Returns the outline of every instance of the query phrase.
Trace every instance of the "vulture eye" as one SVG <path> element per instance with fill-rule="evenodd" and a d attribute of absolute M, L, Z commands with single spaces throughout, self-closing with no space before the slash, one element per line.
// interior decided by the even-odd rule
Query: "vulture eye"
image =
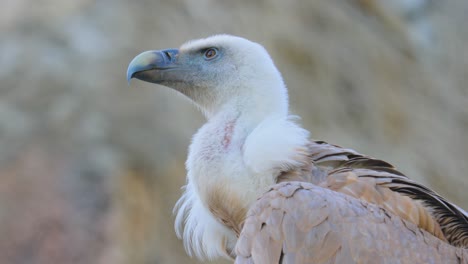
<path fill-rule="evenodd" d="M 218 52 L 216 48 L 208 48 L 204 53 L 204 57 L 206 60 L 210 60 L 215 58 L 217 56 Z"/>

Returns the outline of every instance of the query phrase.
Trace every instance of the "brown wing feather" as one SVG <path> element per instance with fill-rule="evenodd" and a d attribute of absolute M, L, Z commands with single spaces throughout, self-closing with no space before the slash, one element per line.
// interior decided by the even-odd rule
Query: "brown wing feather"
<path fill-rule="evenodd" d="M 345 193 L 356 198 L 361 198 L 369 202 L 379 205 L 401 217 L 414 223 L 436 236 L 456 246 L 468 248 L 468 214 L 428 188 L 409 179 L 389 163 L 361 155 L 353 150 L 347 149 L 321 141 L 315 141 L 310 144 L 310 156 L 320 172 L 317 176 L 323 179 L 319 184 L 336 191 Z M 324 172 L 328 176 L 323 180 Z"/>
<path fill-rule="evenodd" d="M 466 249 L 454 247 L 433 236 L 427 232 L 418 228 L 415 224 L 397 217 L 376 205 L 305 182 L 285 182 L 273 186 L 271 190 L 261 197 L 248 212 L 245 224 L 236 247 L 237 258 L 235 263 L 281 263 L 285 264 L 316 263 L 468 263 L 468 253 Z"/>

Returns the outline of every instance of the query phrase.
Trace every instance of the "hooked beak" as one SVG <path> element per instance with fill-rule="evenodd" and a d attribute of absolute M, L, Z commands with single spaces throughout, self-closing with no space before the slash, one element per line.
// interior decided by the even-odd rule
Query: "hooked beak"
<path fill-rule="evenodd" d="M 140 54 L 135 57 L 130 63 L 127 70 L 127 80 L 129 84 L 132 78 L 135 78 L 144 81 L 154 83 L 161 83 L 167 81 L 170 75 L 165 74 L 172 69 L 178 68 L 177 61 L 179 50 L 177 49 L 168 49 L 164 50 L 157 50 L 147 51 Z"/>

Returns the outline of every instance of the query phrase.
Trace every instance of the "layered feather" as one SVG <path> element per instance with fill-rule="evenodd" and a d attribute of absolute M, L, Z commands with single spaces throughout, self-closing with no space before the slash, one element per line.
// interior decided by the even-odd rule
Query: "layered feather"
<path fill-rule="evenodd" d="M 376 205 L 308 183 L 298 182 L 286 182 L 272 186 L 271 190 L 263 195 L 249 211 L 243 231 L 236 246 L 237 257 L 235 264 L 272 263 L 292 264 L 323 263 L 429 263 L 445 263 L 449 264 L 468 263 L 468 250 L 455 247 L 433 236 L 412 223 L 394 215 Z"/>
<path fill-rule="evenodd" d="M 455 246 L 468 248 L 468 214 L 462 209 L 448 201 L 432 190 L 410 179 L 387 162 L 362 155 L 353 150 L 347 149 L 321 141 L 313 141 L 309 146 L 311 159 L 320 170 L 326 172 L 327 178 L 318 184 L 354 197 L 363 199 L 380 206 L 405 219 L 413 222 L 423 229 Z"/>

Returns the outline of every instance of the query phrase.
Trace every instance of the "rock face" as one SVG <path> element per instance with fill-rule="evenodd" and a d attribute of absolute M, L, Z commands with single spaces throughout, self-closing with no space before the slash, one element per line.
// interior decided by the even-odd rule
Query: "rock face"
<path fill-rule="evenodd" d="M 184 161 L 190 137 L 202 122 L 202 117 L 185 100 L 166 89 L 136 81 L 128 88 L 125 79 L 125 70 L 132 57 L 144 50 L 174 47 L 187 40 L 219 33 L 236 34 L 264 44 L 280 69 L 289 88 L 293 111 L 302 117 L 303 126 L 312 131 L 313 137 L 349 147 L 396 164 L 401 171 L 426 184 L 466 209 L 468 205 L 468 135 L 468 89 L 465 85 L 468 65 L 468 30 L 464 27 L 467 2 L 462 0 L 446 1 L 415 0 L 293 1 L 245 1 L 221 3 L 213 0 L 197 1 L 60 1 L 56 0 L 36 1 L 19 0 L 3 2 L 0 11 L 0 225 L 0 259 L 7 263 L 198 263 L 186 256 L 172 229 L 171 208 L 181 193 L 179 189 L 185 181 Z"/>

